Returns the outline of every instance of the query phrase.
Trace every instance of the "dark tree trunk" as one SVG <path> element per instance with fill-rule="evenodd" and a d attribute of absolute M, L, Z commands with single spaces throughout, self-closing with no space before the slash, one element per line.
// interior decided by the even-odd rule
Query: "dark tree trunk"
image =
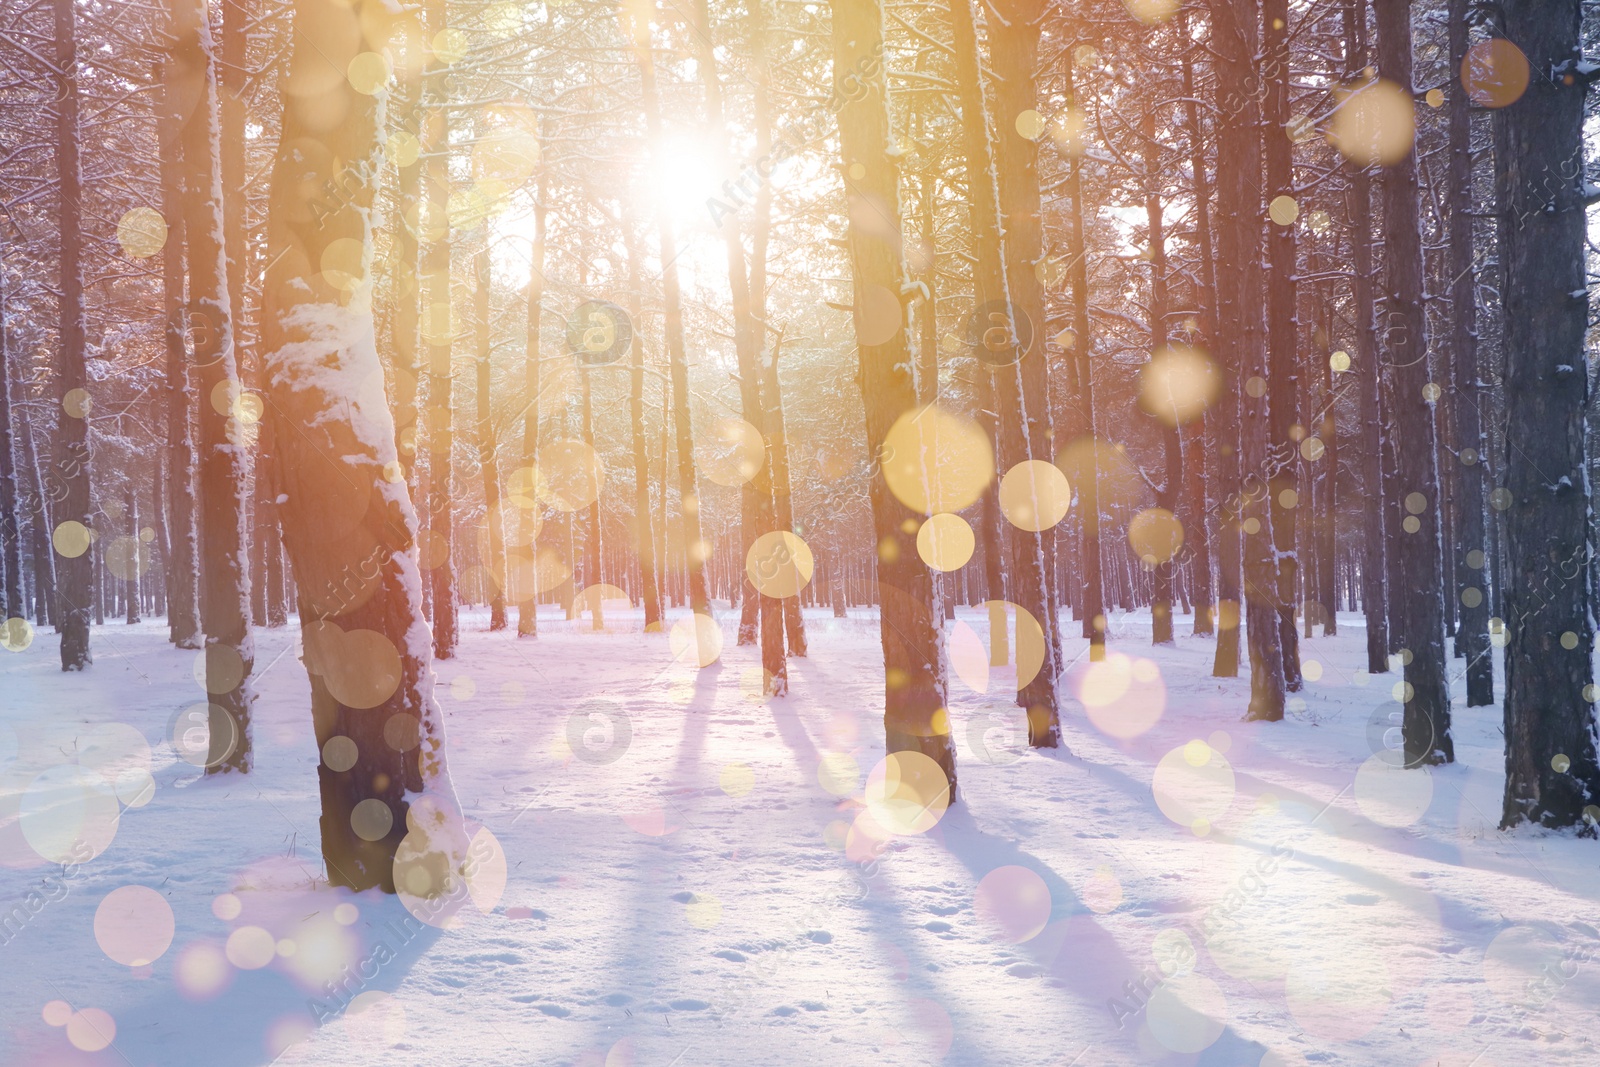
<path fill-rule="evenodd" d="M 1422 301 L 1423 260 L 1418 219 L 1416 154 L 1409 151 L 1405 158 L 1386 168 L 1383 176 L 1385 363 L 1392 368 L 1392 398 L 1400 501 L 1407 513 L 1395 543 L 1403 585 L 1391 602 L 1410 661 L 1403 669 L 1407 695 L 1403 719 L 1407 765 L 1453 761 L 1440 568 L 1440 500 L 1433 412 L 1422 391 L 1430 379 L 1427 364 L 1427 323 Z M 1410 94 L 1412 65 L 1409 0 L 1376 0 L 1380 70 Z"/>
<path fill-rule="evenodd" d="M 449 167 L 449 66 L 437 62 L 424 76 L 424 89 L 432 105 L 426 119 L 423 151 L 425 159 L 424 190 L 432 234 L 422 253 L 420 266 L 429 310 L 423 333 L 427 348 L 428 448 L 427 511 L 430 555 L 437 562 L 430 572 L 433 648 L 436 659 L 452 659 L 459 639 L 458 593 L 455 572 L 453 486 L 453 377 L 452 358 L 455 324 L 449 310 L 452 306 L 452 250 L 448 204 L 452 188 Z M 428 37 L 444 31 L 446 20 L 445 0 L 427 0 L 424 6 Z"/>
<path fill-rule="evenodd" d="M 893 234 L 900 234 L 898 158 L 887 153 L 892 142 L 882 61 L 883 17 L 878 0 L 834 0 L 832 27 L 834 89 L 843 102 L 837 113 L 843 169 L 856 168 L 846 191 L 851 206 L 847 248 L 853 286 L 860 389 L 864 403 L 868 454 L 879 454 L 895 421 L 913 409 L 917 402 L 911 359 L 904 328 L 882 343 L 866 344 L 860 338 L 877 335 L 865 313 L 874 285 L 898 294 L 905 275 L 898 241 L 884 241 L 864 225 L 867 218 L 882 215 Z M 955 754 L 949 729 L 942 627 L 932 613 L 932 573 L 918 555 L 914 534 L 918 517 L 891 492 L 879 465 L 870 481 L 874 544 L 878 546 L 877 578 L 880 597 L 880 635 L 884 651 L 886 752 L 917 751 L 931 757 L 945 772 L 952 802 L 956 794 Z M 848 71 L 853 81 L 848 89 L 843 83 Z"/>
<path fill-rule="evenodd" d="M 1149 308 L 1150 356 L 1152 362 L 1169 356 L 1167 327 L 1168 301 L 1167 263 L 1160 191 L 1160 148 L 1154 137 L 1154 116 L 1147 113 L 1142 121 L 1141 132 L 1144 148 L 1144 185 L 1149 261 L 1151 268 Z M 1178 503 L 1183 481 L 1182 445 L 1175 403 L 1163 413 L 1158 408 L 1164 459 L 1163 481 L 1156 493 L 1156 505 L 1175 517 L 1179 513 Z M 1174 642 L 1173 608 L 1175 583 L 1175 566 L 1172 556 L 1155 563 L 1152 609 L 1152 644 L 1170 644 Z"/>
<path fill-rule="evenodd" d="M 1450 305 L 1450 348 L 1454 423 L 1455 550 L 1450 561 L 1454 575 L 1454 598 L 1459 616 L 1455 643 L 1466 661 L 1466 703 L 1468 707 L 1493 705 L 1493 664 L 1488 633 L 1489 608 L 1484 588 L 1484 551 L 1487 546 L 1484 531 L 1484 442 L 1481 425 L 1481 405 L 1486 391 L 1480 391 L 1477 343 L 1476 273 L 1474 263 L 1471 129 L 1468 96 L 1456 84 L 1447 95 L 1449 140 L 1448 195 L 1450 204 L 1448 266 Z M 1468 0 L 1450 0 L 1447 21 L 1451 70 L 1461 71 L 1468 49 Z"/>
<path fill-rule="evenodd" d="M 1363 494 L 1362 585 L 1362 609 L 1366 624 L 1367 672 L 1386 673 L 1389 668 L 1387 549 L 1383 505 L 1385 491 L 1382 447 L 1378 444 L 1385 438 L 1374 314 L 1371 197 L 1368 169 L 1352 162 L 1347 198 L 1353 265 L 1353 295 L 1357 318 L 1354 361 L 1363 441 L 1368 445 L 1361 449 L 1360 471 Z M 1350 43 L 1349 69 L 1360 70 L 1368 63 L 1366 0 L 1348 0 L 1344 9 L 1345 36 Z"/>
<path fill-rule="evenodd" d="M 21 572 L 19 504 L 13 429 L 9 334 L 10 312 L 4 266 L 0 264 L 0 554 L 0 562 L 4 571 L 4 586 L 0 596 L 0 626 L 9 626 L 9 619 L 25 617 Z"/>
<path fill-rule="evenodd" d="M 1582 172 L 1585 91 L 1579 51 L 1580 8 L 1565 0 L 1512 0 L 1503 6 L 1506 37 L 1526 55 L 1533 75 L 1522 98 L 1495 114 L 1495 149 L 1504 271 L 1506 444 L 1502 481 L 1511 505 L 1501 513 L 1507 550 L 1504 731 L 1506 740 L 1506 779 L 1502 827 L 1526 822 L 1559 827 L 1585 821 L 1590 835 L 1600 817 L 1600 772 L 1596 766 L 1591 657 L 1594 635 L 1586 568 L 1591 556 L 1591 514 L 1585 476 L 1584 415 L 1588 401 L 1584 343 L 1588 319 L 1585 266 L 1586 216 L 1579 176 Z"/>
<path fill-rule="evenodd" d="M 1294 224 L 1280 225 L 1268 212 L 1266 224 L 1267 276 L 1266 280 L 1268 369 L 1266 376 L 1270 448 L 1288 456 L 1265 480 L 1272 520 L 1282 663 L 1287 691 L 1295 692 L 1302 688 L 1294 614 L 1299 595 L 1299 572 L 1296 537 L 1300 487 L 1291 429 L 1297 422 L 1299 396 L 1296 238 Z M 1289 0 L 1262 0 L 1263 67 L 1262 151 L 1265 169 L 1265 196 L 1270 207 L 1280 197 L 1295 198 L 1288 91 L 1290 78 Z"/>
<path fill-rule="evenodd" d="M 786 428 L 779 373 L 779 363 L 782 341 L 781 336 L 773 343 L 770 361 L 764 368 L 763 386 L 772 472 L 772 485 L 777 529 L 794 531 L 794 522 Z M 782 599 L 788 655 L 802 657 L 807 656 L 807 644 L 800 599 L 798 595 Z"/>
<path fill-rule="evenodd" d="M 628 290 L 628 310 L 632 325 L 629 355 L 630 387 L 629 398 L 635 490 L 634 534 L 639 568 L 645 632 L 660 632 L 662 628 L 662 612 L 650 488 L 650 467 L 647 448 L 644 406 L 645 360 L 641 313 L 641 252 L 631 227 L 627 232 Z"/>
<path fill-rule="evenodd" d="M 57 522 L 79 522 L 87 532 L 93 528 L 90 494 L 90 459 L 86 397 L 87 373 L 82 261 L 82 174 L 79 156 L 79 97 L 74 0 L 53 0 L 56 73 L 56 159 L 59 230 L 58 299 L 59 321 L 56 355 L 56 399 L 61 408 L 50 482 L 50 495 L 58 504 L 53 517 Z M 57 569 L 55 615 L 61 635 L 60 654 L 63 671 L 81 671 L 92 664 L 88 623 L 93 599 L 93 565 L 87 542 L 78 555 L 63 555 Z"/>
<path fill-rule="evenodd" d="M 1278 574 L 1273 562 L 1273 512 L 1265 502 L 1270 481 L 1284 461 L 1280 450 L 1272 447 L 1266 397 L 1267 356 L 1259 296 L 1264 291 L 1259 249 L 1264 215 L 1258 100 L 1244 88 L 1252 85 L 1259 31 L 1253 5 L 1220 3 L 1212 4 L 1219 90 L 1218 157 L 1218 212 L 1224 221 L 1217 242 L 1218 263 L 1228 265 L 1236 284 L 1220 286 L 1219 320 L 1224 326 L 1223 341 L 1235 354 L 1228 362 L 1236 371 L 1241 466 L 1247 473 L 1232 485 L 1229 510 L 1244 531 L 1243 558 L 1246 636 L 1251 672 L 1251 694 L 1246 718 L 1273 721 L 1282 719 L 1285 698 L 1281 622 L 1276 593 Z M 1224 603 L 1223 628 L 1230 619 Z"/>
<path fill-rule="evenodd" d="M 546 240 L 546 206 L 544 196 L 544 177 L 540 174 L 535 194 L 534 225 L 528 286 L 524 367 L 525 404 L 523 409 L 522 460 L 525 469 L 534 470 L 538 461 L 542 353 L 541 336 Z M 512 557 L 517 561 L 518 637 L 537 637 L 537 608 L 544 584 L 538 565 L 539 510 L 544 505 L 536 499 L 519 500 L 520 532 Z"/>

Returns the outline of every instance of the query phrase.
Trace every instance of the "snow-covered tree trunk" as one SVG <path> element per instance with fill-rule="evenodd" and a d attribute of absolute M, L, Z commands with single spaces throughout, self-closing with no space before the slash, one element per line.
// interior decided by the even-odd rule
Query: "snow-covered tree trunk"
<path fill-rule="evenodd" d="M 322 843 L 330 881 L 358 889 L 378 886 L 426 899 L 453 892 L 466 840 L 446 769 L 443 721 L 433 694 L 430 633 L 421 611 L 421 575 L 416 548 L 417 522 L 398 459 L 370 311 L 373 185 L 382 161 L 382 96 L 356 93 L 343 73 L 357 54 L 381 45 L 341 28 L 356 25 L 342 0 L 296 0 L 294 48 L 283 86 L 283 134 L 272 177 L 271 262 L 265 285 L 264 319 L 273 325 L 275 343 L 267 353 L 268 414 L 278 425 L 284 496 L 280 517 L 296 583 L 318 747 Z"/>
<path fill-rule="evenodd" d="M 772 467 L 772 482 L 775 517 L 778 530 L 794 530 L 794 519 L 785 415 L 782 398 L 779 368 L 782 340 L 781 335 L 772 346 L 770 360 L 763 368 L 763 395 L 768 427 L 769 451 Z M 801 608 L 801 597 L 797 595 L 782 599 L 788 655 L 802 657 L 807 656 L 807 640 Z"/>
<path fill-rule="evenodd" d="M 992 429 L 1002 469 L 1008 470 L 1033 458 L 1029 406 L 1043 399 L 1026 397 L 1023 364 L 1031 359 L 1043 366 L 1042 310 L 1037 317 L 1012 298 L 1006 238 L 1003 228 L 999 176 L 980 69 L 974 9 L 970 2 L 955 4 L 952 11 L 952 43 L 972 225 L 974 307 L 967 326 L 968 342 L 976 346 L 981 395 L 992 388 L 993 402 L 982 405 L 999 416 Z M 1044 660 L 1035 674 L 1020 686 L 1016 702 L 1028 712 L 1030 745 L 1056 748 L 1060 742 L 1057 684 L 1058 668 L 1051 615 L 1053 602 L 1046 587 L 1044 543 L 1038 534 L 994 517 L 994 549 L 998 550 L 1002 537 L 1011 550 L 1012 599 L 1041 626 L 1044 638 Z M 1004 626 L 991 610 L 991 659 L 998 658 Z M 992 484 L 984 502 L 986 526 L 994 500 Z M 995 345 L 990 338 L 998 326 L 1005 340 Z M 1023 162 L 1013 161 L 1013 169 L 1024 169 Z"/>
<path fill-rule="evenodd" d="M 243 424 L 239 421 L 241 387 L 233 344 L 234 326 L 225 256 L 217 64 L 205 0 L 179 0 L 174 7 L 173 90 L 182 116 L 183 204 L 192 356 L 200 395 L 197 474 L 199 487 L 200 614 L 205 637 L 206 685 L 210 701 L 210 749 L 206 763 L 208 774 L 251 769 L 250 726 L 254 648 L 249 626 L 248 581 L 244 501 L 248 486 Z"/>
<path fill-rule="evenodd" d="M 1008 297 L 1030 328 L 1031 338 L 1016 366 L 1018 394 L 1015 412 L 1023 459 L 1042 462 L 1054 461 L 1054 431 L 1047 363 L 1047 313 L 1040 267 L 1044 257 L 1044 215 L 1038 169 L 1040 132 L 1027 130 L 1026 116 L 1041 109 L 1036 83 L 1042 22 L 1046 6 L 1041 0 L 997 0 L 986 26 L 994 97 L 994 156 L 1006 268 Z M 1041 531 L 1012 529 L 1017 548 L 1020 605 L 1034 615 L 1044 632 L 1047 659 L 1019 696 L 1019 703 L 1029 710 L 1034 744 L 1053 748 L 1060 742 L 1058 678 L 1062 664 L 1059 627 L 1059 599 L 1055 588 L 1054 527 Z"/>
<path fill-rule="evenodd" d="M 858 355 L 858 382 L 864 402 L 868 455 L 879 456 L 894 422 L 916 406 L 915 382 L 905 329 L 898 329 L 890 339 L 871 344 L 881 333 L 868 311 L 876 286 L 898 296 L 906 280 L 899 242 L 882 240 L 872 219 L 881 218 L 889 233 L 900 235 L 899 174 L 887 105 L 883 67 L 883 16 L 878 0 L 836 0 L 832 3 L 833 87 L 843 103 L 837 113 L 850 219 L 846 244 L 851 270 Z M 918 516 L 892 494 L 880 464 L 875 464 L 870 486 L 885 672 L 885 731 L 887 752 L 916 751 L 931 757 L 945 772 L 953 801 L 956 789 L 955 754 L 949 727 L 943 629 L 933 613 L 931 573 L 915 546 Z"/>
<path fill-rule="evenodd" d="M 1416 152 L 1408 151 L 1405 157 L 1386 167 L 1382 179 L 1384 281 L 1383 363 L 1391 369 L 1393 426 L 1399 499 L 1391 499 L 1390 508 L 1403 509 L 1398 535 L 1392 538 L 1402 584 L 1389 587 L 1391 619 L 1397 623 L 1399 640 L 1410 655 L 1403 669 L 1407 695 L 1402 724 L 1407 764 L 1451 762 L 1454 758 L 1450 727 L 1450 696 L 1446 673 L 1440 549 L 1441 505 L 1437 467 L 1434 410 L 1424 391 L 1430 380 L 1427 362 L 1428 330 L 1422 300 L 1423 260 L 1418 216 Z M 1412 61 L 1409 0 L 1375 0 L 1379 72 L 1411 96 Z"/>
<path fill-rule="evenodd" d="M 1216 633 L 1212 568 L 1213 520 L 1207 498 L 1208 464 L 1216 463 L 1216 451 L 1211 441 L 1214 417 L 1204 412 L 1193 423 L 1192 431 L 1186 438 L 1187 505 L 1184 523 L 1186 552 L 1193 545 L 1192 561 L 1194 580 L 1194 635 Z M 1205 336 L 1213 343 L 1216 337 L 1216 272 L 1205 133 L 1194 83 L 1194 59 L 1198 46 L 1184 48 L 1181 70 L 1195 211 L 1195 234 L 1200 257 L 1197 265 L 1196 300 Z M 1180 10 L 1180 33 L 1188 36 L 1188 21 Z M 1232 536 L 1237 548 L 1237 531 Z"/>
<path fill-rule="evenodd" d="M 1148 312 L 1150 337 L 1150 355 L 1152 360 L 1164 358 L 1169 344 L 1167 316 L 1169 311 L 1168 269 L 1161 197 L 1161 150 L 1155 136 L 1153 114 L 1147 113 L 1141 121 L 1141 138 L 1144 144 L 1143 177 L 1147 231 L 1147 254 L 1151 270 Z M 1182 444 L 1174 397 L 1162 398 L 1170 405 L 1163 413 L 1158 406 L 1164 461 L 1163 480 L 1156 494 L 1156 506 L 1178 516 L 1183 474 Z M 1152 604 L 1152 644 L 1172 644 L 1174 640 L 1173 606 L 1175 585 L 1174 562 L 1170 556 L 1157 562 L 1154 572 L 1154 592 Z"/>
<path fill-rule="evenodd" d="M 1105 609 L 1103 567 L 1100 543 L 1100 517 L 1098 465 L 1095 460 L 1094 425 L 1095 410 L 1090 305 L 1084 196 L 1082 186 L 1083 146 L 1081 142 L 1068 144 L 1070 160 L 1066 180 L 1068 278 L 1071 292 L 1071 333 L 1068 355 L 1074 381 L 1073 425 L 1069 426 L 1065 439 L 1069 444 L 1075 441 L 1088 460 L 1071 473 L 1077 475 L 1073 486 L 1078 496 L 1082 599 L 1081 622 L 1082 636 L 1089 640 L 1089 657 L 1092 662 L 1105 659 Z M 1061 61 L 1067 106 L 1080 115 L 1083 105 L 1076 92 L 1072 48 L 1062 48 Z"/>
<path fill-rule="evenodd" d="M 197 576 L 198 534 L 195 517 L 193 419 L 196 408 L 186 340 L 185 251 L 186 242 L 181 177 L 182 120 L 179 91 L 172 80 L 174 72 L 170 64 L 163 64 L 157 79 L 160 85 L 159 152 L 162 214 L 167 221 L 167 240 L 162 252 L 166 387 L 166 439 L 165 444 L 167 519 L 169 553 L 165 563 L 170 642 L 181 649 L 201 648 Z"/>
<path fill-rule="evenodd" d="M 1508 560 L 1504 593 L 1506 627 L 1504 719 L 1506 774 L 1502 827 L 1528 822 L 1558 827 L 1586 821 L 1591 834 L 1600 816 L 1600 772 L 1597 768 L 1591 661 L 1595 629 L 1586 572 L 1593 549 L 1592 515 L 1585 469 L 1584 413 L 1588 402 L 1584 344 L 1589 310 L 1585 271 L 1586 191 L 1582 181 L 1586 79 L 1594 76 L 1579 54 L 1580 8 L 1569 0 L 1510 0 L 1503 6 L 1505 37 L 1525 54 L 1532 74 L 1523 97 L 1495 114 L 1496 179 L 1500 203 L 1505 321 L 1504 391 L 1508 424 L 1502 483 L 1511 505 L 1501 513 Z"/>
<path fill-rule="evenodd" d="M 52 518 L 57 522 L 78 522 L 87 530 L 93 528 L 86 393 L 87 359 L 83 295 L 82 180 L 79 121 L 80 95 L 78 80 L 75 6 L 72 0 L 53 0 L 56 76 L 56 166 L 59 231 L 58 309 L 59 317 L 56 356 L 56 400 L 61 406 L 49 489 L 56 506 Z M 60 656 L 63 671 L 83 670 L 92 664 L 89 624 L 93 593 L 93 563 L 87 544 L 84 552 L 59 557 L 55 575 L 55 616 L 60 633 Z"/>
<path fill-rule="evenodd" d="M 1486 458 L 1480 407 L 1487 393 L 1478 386 L 1477 274 L 1474 264 L 1471 122 L 1468 96 L 1458 85 L 1447 94 L 1449 143 L 1448 194 L 1450 207 L 1448 261 L 1450 301 L 1450 348 L 1454 423 L 1455 547 L 1450 559 L 1455 580 L 1451 592 L 1458 606 L 1457 649 L 1465 659 L 1467 707 L 1493 705 L 1493 664 L 1488 633 L 1489 607 L 1486 586 L 1484 515 Z M 1450 0 L 1448 11 L 1449 70 L 1461 71 L 1468 51 L 1468 0 Z"/>
<path fill-rule="evenodd" d="M 1218 262 L 1231 278 L 1219 286 L 1219 330 L 1224 366 L 1233 371 L 1232 389 L 1239 428 L 1239 478 L 1225 487 L 1230 517 L 1239 522 L 1244 535 L 1242 554 L 1245 631 L 1252 683 L 1247 718 L 1274 721 L 1282 719 L 1285 699 L 1280 623 L 1275 594 L 1277 575 L 1273 559 L 1272 510 L 1265 506 L 1266 483 L 1281 458 L 1270 447 L 1264 383 L 1268 371 L 1261 302 L 1263 279 L 1259 251 L 1264 216 L 1258 100 L 1253 91 L 1256 49 L 1260 36 L 1254 5 L 1218 1 L 1211 6 L 1218 86 Z M 1230 621 L 1224 604 L 1223 627 Z"/>
<path fill-rule="evenodd" d="M 1286 689 L 1298 692 L 1303 686 L 1294 613 L 1300 590 L 1296 532 L 1301 490 L 1292 429 L 1298 422 L 1299 388 L 1299 354 L 1296 238 L 1294 221 L 1280 223 L 1283 196 L 1299 205 L 1295 197 L 1289 105 L 1290 61 L 1288 0 L 1262 0 L 1263 53 L 1260 70 L 1263 91 L 1260 130 L 1265 177 L 1266 227 L 1267 396 L 1270 448 L 1290 457 L 1265 479 L 1273 533 L 1276 603 L 1280 624 L 1281 653 Z"/>
<path fill-rule="evenodd" d="M 0 626 L 4 626 L 13 618 L 25 617 L 21 570 L 19 507 L 13 427 L 13 411 L 11 401 L 8 289 L 4 265 L 0 262 L 0 563 L 4 572 L 4 585 L 0 595 Z"/>
<path fill-rule="evenodd" d="M 506 572 L 497 443 L 491 405 L 490 257 L 486 237 L 485 245 L 475 256 L 475 283 L 474 294 L 476 353 L 475 372 L 478 449 L 482 487 L 486 504 L 488 533 L 488 558 L 484 563 L 487 571 L 491 606 L 490 631 L 504 630 L 507 625 L 505 586 Z"/>
<path fill-rule="evenodd" d="M 427 356 L 427 426 L 428 457 L 426 503 L 430 558 L 435 564 L 429 572 L 434 655 L 441 660 L 453 657 L 459 638 L 458 594 L 454 567 L 453 344 L 456 328 L 451 281 L 452 251 L 449 199 L 452 188 L 449 166 L 450 143 L 448 98 L 451 66 L 434 56 L 423 80 L 428 105 L 423 138 L 425 214 L 428 230 L 420 267 L 427 304 L 423 330 Z M 447 6 L 443 0 L 430 0 L 424 5 L 427 40 L 447 31 Z"/>
<path fill-rule="evenodd" d="M 661 632 L 662 614 L 650 489 L 650 467 L 647 447 L 644 409 L 645 357 L 642 332 L 641 265 L 642 250 L 634 230 L 630 226 L 626 231 L 628 282 L 627 311 L 631 320 L 629 352 L 629 402 L 632 456 L 635 482 L 635 514 L 633 528 L 640 576 L 645 633 Z"/>
<path fill-rule="evenodd" d="M 710 616 L 710 608 L 705 571 L 706 552 L 701 527 L 692 423 L 689 403 L 688 362 L 684 338 L 682 295 L 677 267 L 678 249 L 670 209 L 664 196 L 654 197 L 664 311 L 664 331 L 670 369 L 681 520 L 685 547 L 689 600 L 693 613 Z M 641 75 L 641 98 L 650 140 L 659 164 L 663 129 L 648 10 L 636 4 L 627 5 L 636 60 Z"/>
<path fill-rule="evenodd" d="M 522 462 L 525 468 L 534 468 L 538 462 L 541 376 L 541 336 L 546 240 L 546 212 L 544 177 L 541 173 L 536 187 L 533 220 L 534 226 L 527 296 L 524 373 L 526 399 L 523 411 Z M 537 564 L 538 510 L 543 504 L 535 499 L 519 502 L 520 530 L 513 555 L 518 561 L 517 572 L 521 580 L 517 592 L 519 637 L 537 637 L 537 606 L 542 589 Z"/>
<path fill-rule="evenodd" d="M 738 210 L 724 214 L 716 223 L 724 244 L 733 315 L 739 387 L 743 417 L 760 434 L 763 444 L 762 463 L 741 489 L 741 566 L 744 602 L 737 643 L 754 641 L 758 615 L 765 690 L 777 696 L 788 692 L 782 600 L 755 586 L 749 576 L 746 561 L 757 540 L 774 529 L 770 449 L 761 387 L 764 322 L 758 322 Z M 722 173 L 733 173 L 720 80 L 706 0 L 694 0 L 698 66 L 703 86 L 714 161 Z"/>

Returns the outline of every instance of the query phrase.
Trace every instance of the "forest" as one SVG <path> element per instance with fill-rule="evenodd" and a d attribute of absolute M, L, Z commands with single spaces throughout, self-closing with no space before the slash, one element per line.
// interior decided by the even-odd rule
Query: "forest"
<path fill-rule="evenodd" d="M 1593 1011 L 1600 785 L 1591 486 L 1600 476 L 1591 272 L 1600 6 L 1560 0 L 0 0 L 0 874 L 0 1064 L 528 1063 L 532 1064 L 1352 1064 L 1600 1062 L 1576 1016 Z"/>

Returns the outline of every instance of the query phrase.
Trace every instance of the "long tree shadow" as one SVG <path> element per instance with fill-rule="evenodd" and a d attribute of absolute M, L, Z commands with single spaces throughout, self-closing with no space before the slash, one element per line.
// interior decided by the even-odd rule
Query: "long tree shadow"
<path fill-rule="evenodd" d="M 308 974 L 298 978 L 283 957 L 260 969 L 236 970 L 219 961 L 221 972 L 228 974 L 226 988 L 204 999 L 187 995 L 171 977 L 157 985 L 145 999 L 119 1010 L 114 1047 L 122 1063 L 205 1064 L 211 1067 L 261 1067 L 276 1060 L 287 1047 L 351 1016 L 350 1003 L 365 994 L 392 994 L 444 932 L 415 919 L 395 897 L 369 892 L 357 895 L 324 887 L 301 894 L 297 905 L 320 903 L 328 913 L 341 903 L 359 901 L 362 917 L 350 930 L 352 950 L 339 967 L 326 969 L 320 988 Z M 378 998 L 368 997 L 356 1002 L 354 1015 Z M 318 951 L 319 945 L 306 944 L 306 953 Z"/>

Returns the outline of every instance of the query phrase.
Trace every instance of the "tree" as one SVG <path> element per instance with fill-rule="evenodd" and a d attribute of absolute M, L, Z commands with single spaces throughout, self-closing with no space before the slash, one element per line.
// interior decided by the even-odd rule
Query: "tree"
<path fill-rule="evenodd" d="M 837 117 L 849 215 L 846 244 L 851 273 L 860 388 L 865 410 L 868 454 L 879 458 L 893 424 L 916 407 L 915 383 L 905 329 L 898 329 L 885 341 L 868 308 L 885 291 L 899 301 L 905 277 L 900 243 L 899 172 L 891 141 L 883 67 L 883 16 L 878 0 L 832 0 L 833 86 L 841 103 Z M 918 517 L 891 492 L 880 463 L 875 465 L 870 490 L 880 598 L 880 634 L 884 653 L 886 752 L 917 751 L 931 758 L 944 770 L 953 801 L 956 787 L 955 760 L 947 710 L 943 630 L 933 613 L 931 572 L 918 554 L 915 539 Z M 887 219 L 887 232 L 871 225 L 874 218 Z"/>
<path fill-rule="evenodd" d="M 1402 534 L 1392 543 L 1404 585 L 1389 590 L 1391 612 L 1406 650 L 1404 729 L 1406 764 L 1450 762 L 1454 759 L 1443 633 L 1442 574 L 1440 568 L 1441 509 L 1432 405 L 1426 356 L 1428 332 L 1422 301 L 1422 248 L 1418 221 L 1416 153 L 1408 149 L 1403 159 L 1390 161 L 1384 172 L 1381 193 L 1384 221 L 1384 357 L 1390 373 L 1397 478 L 1403 499 L 1397 502 L 1407 513 L 1401 524 Z M 1375 0 L 1380 70 L 1410 98 L 1412 74 L 1409 0 Z M 1378 83 L 1369 83 L 1364 91 L 1375 92 Z"/>
<path fill-rule="evenodd" d="M 283 134 L 272 176 L 273 209 L 269 224 L 269 246 L 279 249 L 266 276 L 264 314 L 275 334 L 267 354 L 268 416 L 278 423 L 285 494 L 282 527 L 297 584 L 316 739 L 321 752 L 322 848 L 332 882 L 356 889 L 403 886 L 412 896 L 429 897 L 450 892 L 466 843 L 447 774 L 442 717 L 433 696 L 430 635 L 421 611 L 421 574 L 416 553 L 417 519 L 398 472 L 393 422 L 383 393 L 370 304 L 372 178 L 382 162 L 378 98 L 357 92 L 342 73 L 357 54 L 374 46 L 363 33 L 344 33 L 349 11 L 340 0 L 296 0 L 294 45 L 283 87 Z M 325 183 L 334 180 L 349 193 L 330 202 L 322 199 Z"/>
<path fill-rule="evenodd" d="M 1588 314 L 1585 266 L 1585 193 L 1581 183 L 1586 69 L 1579 52 L 1579 7 L 1561 0 L 1512 0 L 1503 6 L 1505 39 L 1523 54 L 1532 73 L 1525 92 L 1493 118 L 1504 279 L 1505 334 L 1504 395 L 1509 427 L 1502 469 L 1510 506 L 1501 513 L 1507 552 L 1505 690 L 1506 783 L 1501 825 L 1567 826 L 1583 821 L 1591 835 L 1600 817 L 1591 660 L 1595 628 L 1584 568 L 1592 552 L 1591 511 L 1585 480 L 1584 413 L 1589 400 L 1583 353 Z M 1518 433 L 1517 427 L 1538 427 L 1538 432 Z"/>
<path fill-rule="evenodd" d="M 87 359 L 83 289 L 82 174 L 80 159 L 79 94 L 75 3 L 71 0 L 53 0 L 56 79 L 56 163 L 59 224 L 59 328 L 56 352 L 57 401 L 62 412 L 50 478 L 50 495 L 57 500 L 55 544 L 61 557 L 55 568 L 56 620 L 61 633 L 60 654 L 63 671 L 81 671 L 92 664 L 89 633 L 93 572 L 88 533 L 93 527 L 90 487 L 91 458 L 88 437 Z"/>

